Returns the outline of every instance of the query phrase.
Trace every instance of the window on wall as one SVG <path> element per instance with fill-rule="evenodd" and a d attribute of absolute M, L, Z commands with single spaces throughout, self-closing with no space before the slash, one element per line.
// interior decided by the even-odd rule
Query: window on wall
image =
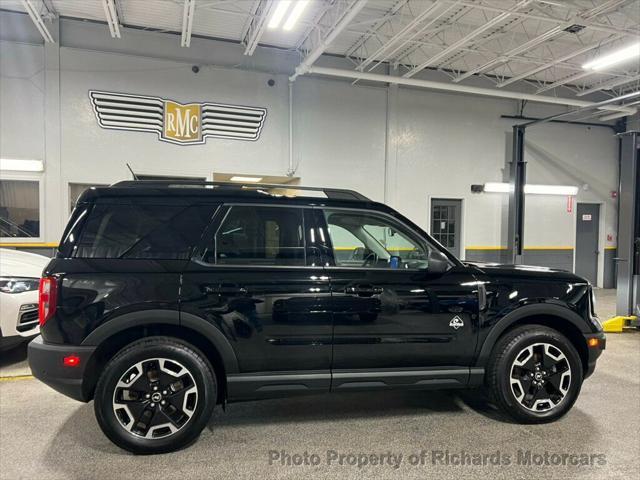
<path fill-rule="evenodd" d="M 432 209 L 432 228 L 431 232 L 434 238 L 441 243 L 444 247 L 451 248 L 455 246 L 456 231 L 455 230 L 455 206 L 439 205 L 434 205 Z"/>
<path fill-rule="evenodd" d="M 40 202 L 39 181 L 21 180 L 0 180 L 0 236 L 12 238 L 36 238 L 40 236 Z"/>
<path fill-rule="evenodd" d="M 69 183 L 69 197 L 70 207 L 69 212 L 72 212 L 75 206 L 80 195 L 87 189 L 92 187 L 107 186 L 104 184 L 97 184 L 75 183 Z"/>
<path fill-rule="evenodd" d="M 279 265 L 302 266 L 306 265 L 303 218 L 303 210 L 298 208 L 264 207 L 233 206 L 217 232 L 215 241 L 216 263 L 230 265 L 263 265 L 268 266 Z"/>

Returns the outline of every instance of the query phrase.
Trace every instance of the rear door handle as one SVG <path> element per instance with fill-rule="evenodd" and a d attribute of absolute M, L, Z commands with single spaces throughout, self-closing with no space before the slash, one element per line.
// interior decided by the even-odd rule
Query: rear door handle
<path fill-rule="evenodd" d="M 244 295 L 248 293 L 248 291 L 245 287 L 235 284 L 224 284 L 212 285 L 207 285 L 204 287 L 205 293 L 213 294 L 226 295 Z"/>
<path fill-rule="evenodd" d="M 383 287 L 376 286 L 370 285 L 357 285 L 355 286 L 347 286 L 345 289 L 345 293 L 350 294 L 354 294 L 360 296 L 371 296 L 381 294 L 383 293 Z"/>

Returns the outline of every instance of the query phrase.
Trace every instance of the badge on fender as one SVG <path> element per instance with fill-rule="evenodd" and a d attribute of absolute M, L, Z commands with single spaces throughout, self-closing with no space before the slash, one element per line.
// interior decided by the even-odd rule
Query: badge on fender
<path fill-rule="evenodd" d="M 449 326 L 456 330 L 457 330 L 465 325 L 464 324 L 463 320 L 460 317 L 456 315 L 451 321 L 450 320 Z"/>

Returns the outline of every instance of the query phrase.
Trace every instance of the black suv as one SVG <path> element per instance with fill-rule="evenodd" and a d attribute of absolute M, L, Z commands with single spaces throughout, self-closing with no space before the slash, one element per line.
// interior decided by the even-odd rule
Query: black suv
<path fill-rule="evenodd" d="M 485 387 L 496 405 L 520 422 L 535 423 L 556 420 L 570 409 L 605 346 L 605 337 L 595 313 L 592 289 L 586 280 L 566 272 L 535 267 L 469 264 L 461 262 L 412 222 L 390 208 L 347 190 L 211 183 L 122 182 L 110 187 L 89 189 L 81 196 L 65 231 L 57 255 L 44 270 L 40 286 L 40 335 L 29 346 L 29 362 L 35 376 L 55 389 L 84 403 L 94 399 L 96 417 L 104 433 L 116 444 L 135 453 L 167 452 L 193 442 L 207 423 L 215 404 L 299 394 L 364 390 Z"/>

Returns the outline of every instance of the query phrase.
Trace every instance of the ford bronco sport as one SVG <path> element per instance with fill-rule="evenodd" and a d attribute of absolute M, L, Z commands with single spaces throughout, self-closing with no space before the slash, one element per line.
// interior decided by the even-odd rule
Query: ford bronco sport
<path fill-rule="evenodd" d="M 97 421 L 109 440 L 136 454 L 172 451 L 194 441 L 207 423 L 215 404 L 299 394 L 364 390 L 485 387 L 494 403 L 519 423 L 547 423 L 565 414 L 576 401 L 583 380 L 592 373 L 606 340 L 595 312 L 592 288 L 586 280 L 571 273 L 546 268 L 462 263 L 411 221 L 390 208 L 349 190 L 212 183 L 151 182 L 126 182 L 85 191 L 72 214 L 56 255 L 44 270 L 39 291 L 40 336 L 29 344 L 29 362 L 35 376 L 60 392 L 85 403 L 93 399 Z"/>

